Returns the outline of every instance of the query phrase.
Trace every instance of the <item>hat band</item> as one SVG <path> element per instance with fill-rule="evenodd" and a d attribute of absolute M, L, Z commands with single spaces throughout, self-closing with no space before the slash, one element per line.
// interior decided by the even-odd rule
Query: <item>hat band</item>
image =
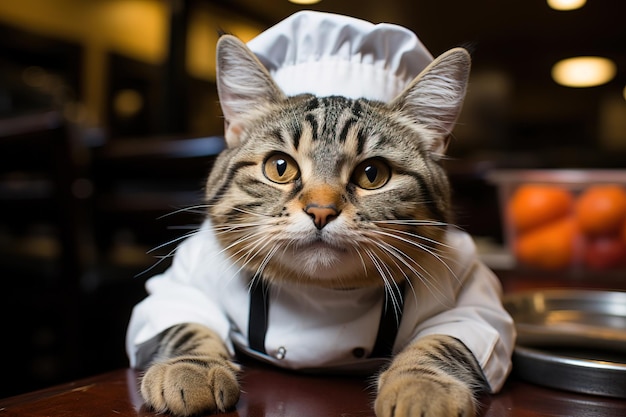
<path fill-rule="evenodd" d="M 353 99 L 363 98 L 385 102 L 390 101 L 402 92 L 410 80 L 398 76 L 387 69 L 371 64 L 356 62 L 350 62 L 338 60 L 326 60 L 328 61 L 306 62 L 281 67 L 270 72 L 273 78 L 287 96 L 294 96 L 299 94 L 308 93 L 321 97 L 328 96 L 342 96 Z"/>

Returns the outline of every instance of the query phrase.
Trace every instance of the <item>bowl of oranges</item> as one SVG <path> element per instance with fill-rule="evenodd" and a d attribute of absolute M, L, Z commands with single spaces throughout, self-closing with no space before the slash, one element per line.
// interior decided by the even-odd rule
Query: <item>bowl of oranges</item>
<path fill-rule="evenodd" d="M 539 270 L 614 271 L 626 270 L 626 170 L 498 170 L 490 173 L 489 180 L 498 186 L 506 243 L 519 266 Z"/>

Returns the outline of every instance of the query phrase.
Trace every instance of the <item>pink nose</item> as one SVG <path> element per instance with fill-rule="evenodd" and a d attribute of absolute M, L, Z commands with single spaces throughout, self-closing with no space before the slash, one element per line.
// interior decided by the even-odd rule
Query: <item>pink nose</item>
<path fill-rule="evenodd" d="M 320 206 L 316 204 L 312 203 L 307 205 L 304 210 L 312 219 L 317 229 L 321 229 L 325 227 L 328 223 L 334 219 L 339 215 L 339 211 L 334 205 Z"/>

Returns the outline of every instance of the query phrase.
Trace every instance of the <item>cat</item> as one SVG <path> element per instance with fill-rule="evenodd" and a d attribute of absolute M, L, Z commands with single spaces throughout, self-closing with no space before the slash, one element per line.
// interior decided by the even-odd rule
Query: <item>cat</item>
<path fill-rule="evenodd" d="M 442 416 L 474 416 L 479 393 L 496 391 L 510 369 L 512 322 L 500 304 L 498 281 L 475 256 L 469 236 L 452 226 L 451 189 L 442 165 L 447 142 L 462 106 L 470 70 L 470 56 L 465 49 L 455 48 L 438 57 L 390 103 L 336 96 L 318 97 L 307 93 L 287 98 L 264 67 L 243 42 L 230 35 L 222 35 L 217 44 L 218 91 L 226 123 L 225 137 L 228 147 L 217 158 L 206 183 L 206 223 L 178 249 L 169 273 L 146 284 L 151 295 L 136 307 L 129 328 L 129 335 L 149 334 L 149 318 L 158 314 L 171 326 L 136 346 L 129 337 L 134 366 L 146 369 L 141 381 L 141 392 L 148 406 L 157 411 L 187 416 L 203 412 L 223 412 L 236 406 L 241 391 L 237 377 L 241 367 L 234 362 L 232 345 L 259 359 L 295 369 L 365 370 L 377 373 L 375 408 L 377 417 Z"/>

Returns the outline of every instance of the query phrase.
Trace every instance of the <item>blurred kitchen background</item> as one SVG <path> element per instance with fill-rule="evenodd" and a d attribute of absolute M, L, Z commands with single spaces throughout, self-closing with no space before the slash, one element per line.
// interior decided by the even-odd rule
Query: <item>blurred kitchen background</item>
<path fill-rule="evenodd" d="M 144 296 L 144 280 L 166 267 L 176 243 L 158 247 L 188 232 L 202 220 L 201 210 L 180 210 L 201 203 L 203 180 L 221 146 L 222 121 L 215 87 L 214 46 L 220 29 L 247 40 L 285 17 L 304 8 L 348 14 L 375 22 L 391 22 L 411 28 L 435 56 L 456 45 L 470 48 L 475 61 L 467 101 L 446 160 L 453 180 L 459 224 L 480 239 L 496 246 L 502 243 L 497 197 L 484 175 L 494 168 L 624 168 L 626 156 L 626 1 L 590 0 L 575 10 L 556 10 L 543 0 L 384 0 L 325 0 L 313 5 L 297 5 L 284 0 L 3 0 L 0 4 L 0 264 L 2 380 L 0 398 L 125 365 L 124 332 L 132 306 Z M 552 70 L 559 60 L 582 56 L 603 57 L 607 73 L 594 86 L 572 87 L 556 83 Z"/>

